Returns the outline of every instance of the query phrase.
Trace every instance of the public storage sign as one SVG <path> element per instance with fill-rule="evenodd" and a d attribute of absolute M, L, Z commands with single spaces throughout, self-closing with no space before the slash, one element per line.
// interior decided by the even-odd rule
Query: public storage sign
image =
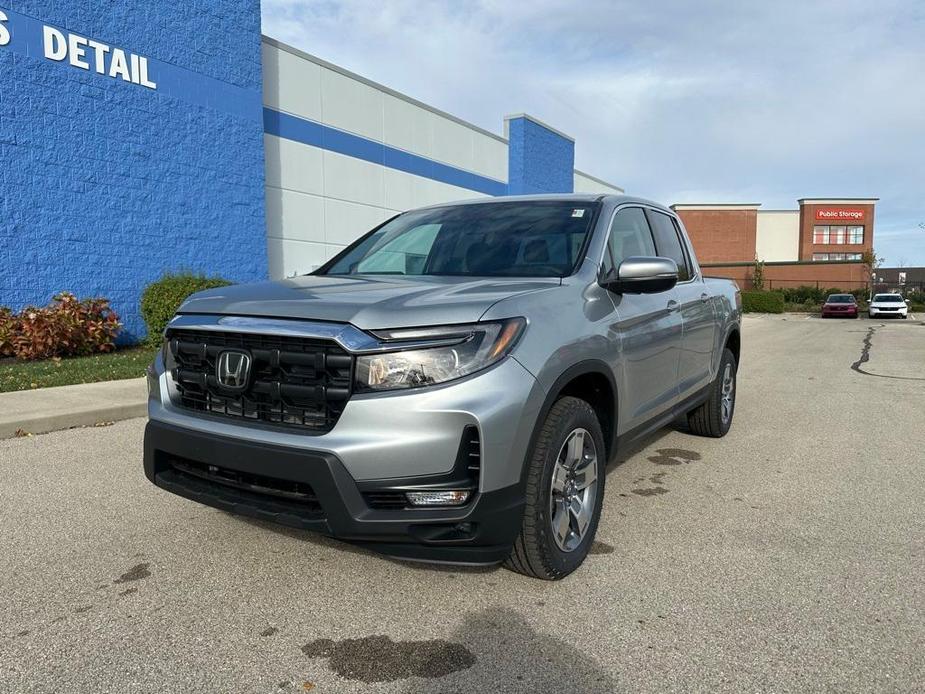
<path fill-rule="evenodd" d="M 44 58 L 58 62 L 68 62 L 71 66 L 135 84 L 151 89 L 157 89 L 157 84 L 149 77 L 148 58 L 127 51 L 77 34 L 65 32 L 51 26 L 43 25 L 41 39 Z M 0 47 L 9 45 L 16 29 L 8 14 L 0 9 Z"/>
<path fill-rule="evenodd" d="M 865 215 L 864 209 L 856 208 L 817 208 L 815 212 L 815 221 L 826 221 L 833 222 L 837 221 L 856 222 L 864 221 Z"/>

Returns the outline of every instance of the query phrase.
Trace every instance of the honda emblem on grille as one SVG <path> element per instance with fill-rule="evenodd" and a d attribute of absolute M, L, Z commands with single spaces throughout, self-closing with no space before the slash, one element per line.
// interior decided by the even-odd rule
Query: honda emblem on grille
<path fill-rule="evenodd" d="M 227 350 L 220 353 L 216 365 L 216 378 L 221 386 L 234 389 L 242 389 L 247 385 L 251 363 L 251 357 L 247 352 Z"/>

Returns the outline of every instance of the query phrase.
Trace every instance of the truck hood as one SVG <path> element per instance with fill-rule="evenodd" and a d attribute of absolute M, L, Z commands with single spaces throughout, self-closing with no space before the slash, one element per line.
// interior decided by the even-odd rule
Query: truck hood
<path fill-rule="evenodd" d="M 177 313 L 231 315 L 302 319 L 348 323 L 362 329 L 379 329 L 476 322 L 495 302 L 520 294 L 550 289 L 561 285 L 560 278 L 507 278 L 363 276 L 302 276 L 284 280 L 217 288 L 194 294 L 181 305 Z"/>

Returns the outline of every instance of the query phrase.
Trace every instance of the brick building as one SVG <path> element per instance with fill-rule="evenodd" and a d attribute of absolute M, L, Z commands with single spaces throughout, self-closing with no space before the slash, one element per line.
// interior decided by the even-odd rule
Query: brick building
<path fill-rule="evenodd" d="M 874 291 L 885 292 L 899 292 L 905 294 L 912 291 L 925 292 L 925 267 L 878 267 L 873 274 Z"/>
<path fill-rule="evenodd" d="M 751 277 L 756 259 L 765 262 L 764 275 L 769 286 L 793 286 L 807 284 L 848 289 L 866 285 L 869 280 L 865 266 L 861 262 L 863 254 L 873 248 L 874 223 L 876 198 L 803 198 L 798 201 L 800 208 L 791 210 L 761 210 L 761 203 L 709 204 L 677 204 L 672 206 L 684 222 L 700 261 L 709 274 L 727 276 L 747 284 Z"/>

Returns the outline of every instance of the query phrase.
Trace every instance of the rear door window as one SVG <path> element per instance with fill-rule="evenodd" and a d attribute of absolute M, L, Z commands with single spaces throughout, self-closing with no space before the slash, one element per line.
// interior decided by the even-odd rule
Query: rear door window
<path fill-rule="evenodd" d="M 688 281 L 692 275 L 690 266 L 680 238 L 679 231 L 671 217 L 665 214 L 651 210 L 647 210 L 655 241 L 657 255 L 675 260 L 678 266 L 679 273 L 678 282 Z"/>

